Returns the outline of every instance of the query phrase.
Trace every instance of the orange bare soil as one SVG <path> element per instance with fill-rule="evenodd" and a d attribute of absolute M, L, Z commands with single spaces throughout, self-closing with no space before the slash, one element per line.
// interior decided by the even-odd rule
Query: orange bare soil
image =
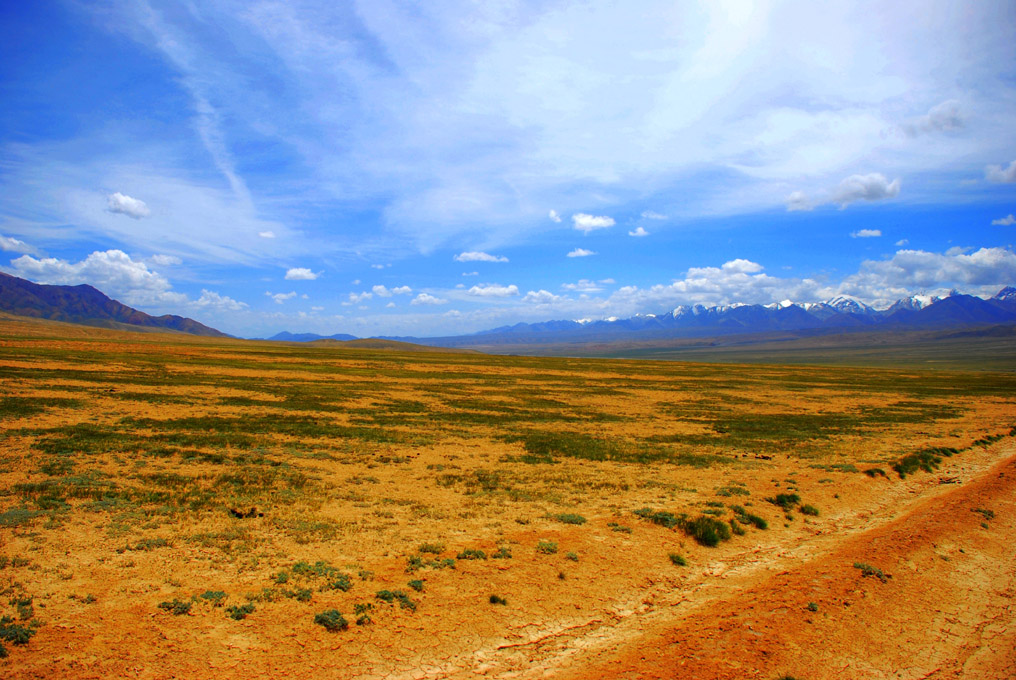
<path fill-rule="evenodd" d="M 1016 378 L 1010 374 L 502 357 L 337 345 L 309 346 L 118 332 L 6 317 L 0 320 L 0 485 L 0 675 L 6 678 L 463 678 L 477 676 L 525 678 L 1012 678 L 1016 676 Z"/>

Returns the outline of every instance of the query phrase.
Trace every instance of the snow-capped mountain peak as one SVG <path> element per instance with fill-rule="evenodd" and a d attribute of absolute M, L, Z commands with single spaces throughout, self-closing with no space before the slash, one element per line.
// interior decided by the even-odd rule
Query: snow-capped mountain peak
<path fill-rule="evenodd" d="M 868 314 L 873 311 L 871 307 L 853 297 L 844 295 L 839 295 L 825 302 L 825 304 L 841 313 Z"/>

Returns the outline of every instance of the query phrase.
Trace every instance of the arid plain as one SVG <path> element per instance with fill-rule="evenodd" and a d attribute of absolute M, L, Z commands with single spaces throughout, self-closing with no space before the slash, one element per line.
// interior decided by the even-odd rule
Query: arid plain
<path fill-rule="evenodd" d="M 5 651 L 0 673 L 7 678 L 425 678 L 507 677 L 872 678 L 1016 678 L 1016 376 L 1011 373 L 514 357 L 342 344 L 296 345 L 121 332 L 6 317 L 0 321 L 0 632 Z"/>

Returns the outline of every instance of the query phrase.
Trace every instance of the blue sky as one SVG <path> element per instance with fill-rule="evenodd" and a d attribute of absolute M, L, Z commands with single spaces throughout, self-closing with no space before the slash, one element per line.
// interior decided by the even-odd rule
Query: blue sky
<path fill-rule="evenodd" d="M 41 283 L 88 284 L 145 312 L 187 315 L 238 336 L 268 336 L 280 330 L 426 336 L 470 332 L 523 321 L 592 318 L 664 312 L 680 304 L 822 300 L 844 293 L 878 306 L 908 294 L 953 289 L 988 296 L 1016 279 L 1016 5 L 1010 2 L 415 2 L 129 1 L 37 2 L 0 4 L 0 269 Z"/>

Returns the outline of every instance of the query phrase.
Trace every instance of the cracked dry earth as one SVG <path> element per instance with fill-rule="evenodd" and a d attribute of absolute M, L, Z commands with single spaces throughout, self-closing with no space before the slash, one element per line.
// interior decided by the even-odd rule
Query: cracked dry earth
<path fill-rule="evenodd" d="M 848 678 L 1016 678 L 1016 452 L 1013 378 L 1007 375 L 801 367 L 726 367 L 658 362 L 551 360 L 345 350 L 119 333 L 18 321 L 0 335 L 0 618 L 40 623 L 27 645 L 10 644 L 0 666 L 2 678 L 244 678 L 544 678 Z M 741 522 L 742 534 L 709 548 L 632 512 L 645 507 L 734 520 L 741 505 L 769 521 L 766 530 Z M 956 447 L 937 469 L 898 477 L 888 466 L 903 453 L 931 446 Z M 821 512 L 785 514 L 766 499 L 790 491 Z M 341 610 L 349 628 L 331 633 L 313 621 L 316 613 Z M 376 597 L 383 590 L 406 592 L 415 609 Z M 240 621 L 226 616 L 225 608 L 249 602 L 255 610 Z M 158 606 L 175 599 L 192 605 L 178 616 Z M 369 606 L 371 624 L 355 626 L 355 608 Z M 340 572 L 350 579 L 341 589 L 326 582 Z M 889 471 L 887 476 L 861 474 L 873 464 Z M 237 518 L 229 510 L 254 507 L 260 512 Z M 202 597 L 220 591 L 223 607 Z"/>

